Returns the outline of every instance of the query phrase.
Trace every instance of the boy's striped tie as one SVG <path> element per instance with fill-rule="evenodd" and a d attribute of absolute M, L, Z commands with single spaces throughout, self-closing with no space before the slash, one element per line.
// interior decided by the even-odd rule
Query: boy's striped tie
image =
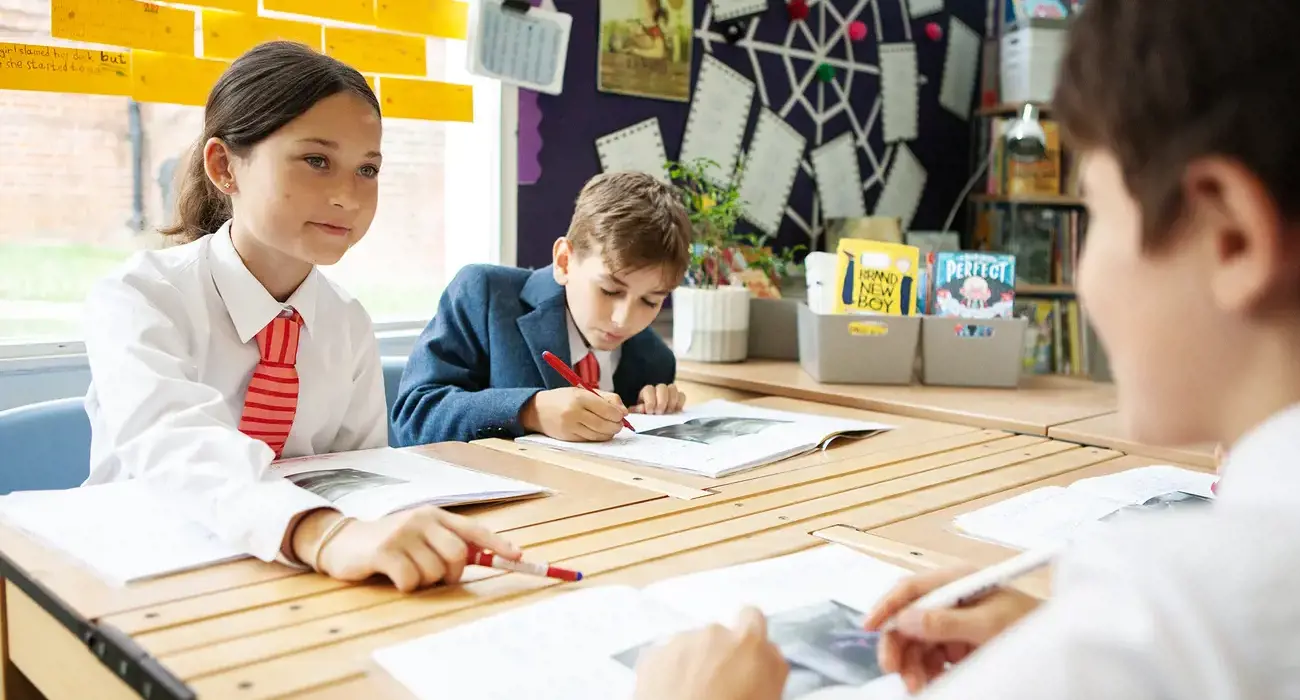
<path fill-rule="evenodd" d="M 298 374 L 295 366 L 303 320 L 296 311 L 290 309 L 276 318 L 255 336 L 262 359 L 255 368 L 247 390 L 245 403 L 239 427 L 240 431 L 251 437 L 265 442 L 279 458 L 283 450 L 295 417 L 299 388 Z"/>
<path fill-rule="evenodd" d="M 598 388 L 600 379 L 600 368 L 596 357 L 593 352 L 589 351 L 574 367 L 575 371 L 581 380 L 589 386 L 593 388 Z"/>

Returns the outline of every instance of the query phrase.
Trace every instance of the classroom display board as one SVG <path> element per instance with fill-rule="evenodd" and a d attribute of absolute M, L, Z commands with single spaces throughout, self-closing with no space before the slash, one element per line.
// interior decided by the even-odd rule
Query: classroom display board
<path fill-rule="evenodd" d="M 280 39 L 301 42 L 361 70 L 378 95 L 385 117 L 448 121 L 473 121 L 472 87 L 429 79 L 428 45 L 433 38 L 465 38 L 467 5 L 453 0 L 188 0 L 183 3 L 156 4 L 134 0 L 51 0 L 51 41 L 45 45 L 0 42 L 0 89 L 124 96 L 140 101 L 204 106 L 209 91 L 232 60 L 261 42 Z M 106 48 L 79 48 L 88 44 Z"/>

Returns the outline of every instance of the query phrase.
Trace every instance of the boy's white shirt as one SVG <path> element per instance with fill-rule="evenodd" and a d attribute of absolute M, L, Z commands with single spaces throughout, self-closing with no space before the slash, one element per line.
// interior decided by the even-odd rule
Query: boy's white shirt
<path fill-rule="evenodd" d="M 590 349 L 576 325 L 570 312 L 566 308 L 566 321 L 571 362 L 569 366 L 573 367 L 589 353 L 595 354 L 600 371 L 600 376 L 598 386 L 599 390 L 612 393 L 614 389 L 613 378 L 618 366 L 621 355 L 621 346 L 612 351 L 605 351 Z"/>
<path fill-rule="evenodd" d="M 288 523 L 297 515 L 332 503 L 266 471 L 274 456 L 269 446 L 238 431 L 247 385 L 260 356 L 253 336 L 284 309 L 247 270 L 231 243 L 228 222 L 216 232 L 184 246 L 140 253 L 92 288 L 85 303 L 85 341 L 93 380 L 84 402 L 93 429 L 88 484 L 143 477 L 160 488 L 175 505 L 233 545 L 265 561 L 277 559 Z M 294 422 L 283 453 L 283 458 L 387 446 L 387 414 L 381 364 L 371 321 L 362 307 L 314 269 L 287 302 L 305 319 L 297 359 L 299 394 Z"/>
<path fill-rule="evenodd" d="M 1032 614 L 950 672 L 922 696 L 926 700 L 1078 698 L 1116 700 L 1159 698 L 1230 700 L 1300 698 L 1300 404 L 1273 416 L 1234 445 L 1224 466 L 1215 504 L 1201 511 L 1138 516 L 1097 531 L 1068 550 L 1057 564 L 1052 597 Z"/>

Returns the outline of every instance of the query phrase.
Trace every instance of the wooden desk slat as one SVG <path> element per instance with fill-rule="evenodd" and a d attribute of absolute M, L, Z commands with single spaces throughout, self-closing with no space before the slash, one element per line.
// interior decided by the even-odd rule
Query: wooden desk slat
<path fill-rule="evenodd" d="M 677 376 L 688 381 L 768 394 L 988 428 L 1047 435 L 1048 427 L 1115 411 L 1116 395 L 1113 385 L 1060 376 L 1025 376 L 1018 389 L 987 389 L 915 385 L 899 386 L 822 384 L 815 381 L 795 362 L 768 361 L 751 361 L 733 364 L 680 362 Z"/>
<path fill-rule="evenodd" d="M 1087 419 L 1056 425 L 1049 428 L 1049 436 L 1056 439 L 1119 450 L 1131 454 L 1189 465 L 1212 468 L 1216 466 L 1213 445 L 1200 445 L 1184 447 L 1164 447 L 1148 445 L 1131 439 L 1127 434 L 1127 428 L 1122 423 L 1118 413 L 1110 413 Z"/>

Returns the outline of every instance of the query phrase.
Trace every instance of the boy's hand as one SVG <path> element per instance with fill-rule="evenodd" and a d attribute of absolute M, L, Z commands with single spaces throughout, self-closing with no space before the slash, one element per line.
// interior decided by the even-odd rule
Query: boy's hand
<path fill-rule="evenodd" d="M 748 608 L 741 613 L 734 630 L 717 624 L 677 636 L 664 646 L 645 651 L 637 666 L 635 700 L 778 700 L 782 695 L 788 672 L 788 665 L 777 647 L 768 641 L 765 618 L 756 609 Z"/>
<path fill-rule="evenodd" d="M 882 636 L 878 649 L 879 665 L 887 673 L 900 673 L 910 693 L 917 693 L 943 672 L 947 663 L 958 663 L 976 649 L 1035 609 L 1039 603 L 1037 599 L 1016 590 L 1003 588 L 967 607 L 929 610 L 910 610 L 906 607 L 929 592 L 971 573 L 975 569 L 964 567 L 954 568 L 920 574 L 902 582 L 887 594 L 870 614 L 865 623 L 867 630 L 876 630 L 897 613 L 897 627 Z"/>
<path fill-rule="evenodd" d="M 451 584 L 459 581 L 467 562 L 467 542 L 510 559 L 518 559 L 522 554 L 515 546 L 471 519 L 433 507 L 422 507 L 389 515 L 374 521 L 355 520 L 344 525 L 320 548 L 320 536 L 342 515 L 332 510 L 319 510 L 305 517 L 293 533 L 294 551 L 302 561 L 318 563 L 322 573 L 342 581 L 360 581 L 378 574 L 387 576 L 400 591 L 408 592 L 443 582 Z"/>
<path fill-rule="evenodd" d="M 597 396 L 583 389 L 571 387 L 539 392 L 525 405 L 520 417 L 523 426 L 533 432 L 538 432 L 559 440 L 599 442 L 608 440 L 622 430 L 622 421 L 628 412 L 621 400 L 616 394 L 602 392 Z"/>
<path fill-rule="evenodd" d="M 643 387 L 638 397 L 639 403 L 629 410 L 634 413 L 657 415 L 675 413 L 682 410 L 687 397 L 673 384 L 660 384 Z"/>

